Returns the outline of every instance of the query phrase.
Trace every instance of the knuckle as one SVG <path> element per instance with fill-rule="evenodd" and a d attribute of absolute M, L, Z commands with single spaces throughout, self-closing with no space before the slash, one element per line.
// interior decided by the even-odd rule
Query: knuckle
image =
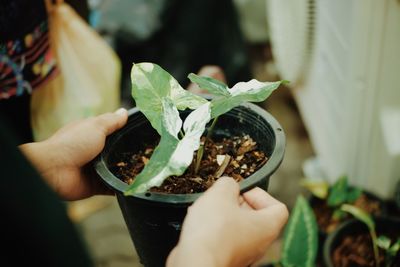
<path fill-rule="evenodd" d="M 282 218 L 285 222 L 287 221 L 289 216 L 289 212 L 287 207 L 284 203 L 280 203 L 279 206 L 280 211 L 281 209 Z"/>

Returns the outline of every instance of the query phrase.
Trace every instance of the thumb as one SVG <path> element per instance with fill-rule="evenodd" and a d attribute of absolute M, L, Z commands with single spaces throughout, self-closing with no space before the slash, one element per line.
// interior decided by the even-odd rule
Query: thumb
<path fill-rule="evenodd" d="M 128 116 L 128 113 L 126 109 L 122 108 L 119 109 L 113 113 L 107 113 L 100 115 L 95 118 L 95 122 L 103 131 L 106 136 L 112 133 L 126 124 Z"/>
<path fill-rule="evenodd" d="M 239 194 L 240 192 L 238 183 L 232 178 L 230 177 L 220 177 L 204 194 L 204 195 L 213 196 L 213 198 L 218 198 L 220 202 L 221 201 L 226 201 L 226 200 L 230 202 L 238 203 Z"/>
<path fill-rule="evenodd" d="M 285 225 L 288 219 L 289 214 L 287 208 L 283 203 L 279 203 L 260 210 L 254 211 L 252 218 L 254 223 L 259 225 L 259 226 L 264 228 L 264 230 L 268 231 L 274 238 L 277 237 Z M 268 225 L 267 229 L 263 226 Z"/>
<path fill-rule="evenodd" d="M 262 225 L 265 225 L 265 223 L 269 222 L 272 232 L 280 233 L 279 232 L 283 226 L 287 221 L 289 214 L 286 205 L 279 201 L 263 190 L 257 187 L 243 194 L 243 197 L 246 203 L 252 207 L 256 211 L 252 214 L 256 214 L 253 218 L 257 221 Z M 273 218 L 273 220 L 270 219 Z"/>
<path fill-rule="evenodd" d="M 253 209 L 258 210 L 270 207 L 271 206 L 278 204 L 283 204 L 265 191 L 258 187 L 256 187 L 244 193 L 243 196 L 244 199 Z"/>

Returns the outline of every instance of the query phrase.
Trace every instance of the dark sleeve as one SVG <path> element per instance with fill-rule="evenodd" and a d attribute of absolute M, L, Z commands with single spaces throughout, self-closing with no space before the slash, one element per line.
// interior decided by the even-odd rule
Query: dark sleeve
<path fill-rule="evenodd" d="M 1 266 L 24 266 L 20 263 L 30 263 L 25 266 L 93 266 L 84 244 L 80 238 L 77 231 L 67 215 L 65 205 L 58 197 L 45 183 L 34 169 L 19 151 L 10 134 L 4 126 L 0 117 L 0 186 L 1 190 L 0 197 L 0 240 L 2 249 L 0 249 L 1 261 Z"/>

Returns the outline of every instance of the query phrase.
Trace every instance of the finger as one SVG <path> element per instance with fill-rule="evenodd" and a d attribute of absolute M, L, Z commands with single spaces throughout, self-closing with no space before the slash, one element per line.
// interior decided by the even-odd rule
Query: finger
<path fill-rule="evenodd" d="M 176 248 L 175 246 L 169 254 L 167 258 L 166 266 L 173 266 L 171 265 L 175 260 L 175 259 L 177 251 L 177 247 Z"/>
<path fill-rule="evenodd" d="M 287 221 L 289 214 L 286 205 L 274 198 L 266 192 L 257 187 L 243 194 L 244 200 L 254 209 L 252 213 L 252 217 L 255 223 L 258 223 L 261 227 L 268 224 L 269 232 L 273 234 L 273 236 L 277 236 L 281 230 L 284 225 Z"/>
<path fill-rule="evenodd" d="M 239 186 L 238 184 L 233 178 L 229 177 L 220 177 L 204 194 L 204 196 L 211 196 L 214 198 L 218 198 L 220 202 L 221 201 L 227 201 L 235 203 L 238 203 L 239 191 Z"/>
<path fill-rule="evenodd" d="M 261 228 L 268 224 L 268 229 L 266 229 L 273 237 L 277 237 L 288 219 L 289 213 L 285 204 L 279 202 L 273 205 L 266 208 L 254 211 L 251 217 L 253 218 L 254 223 L 258 224 Z"/>
<path fill-rule="evenodd" d="M 108 113 L 97 116 L 94 121 L 95 121 L 96 126 L 99 126 L 104 131 L 105 135 L 108 135 L 119 129 L 124 125 L 126 124 L 128 116 L 127 111 L 126 109 L 122 108 L 115 111 L 117 112 L 112 113 Z"/>
<path fill-rule="evenodd" d="M 82 172 L 83 176 L 81 179 L 85 179 L 88 183 L 88 188 L 92 191 L 90 195 L 88 196 L 97 195 L 115 195 L 115 192 L 101 180 L 91 164 L 87 164 L 82 168 Z"/>
<path fill-rule="evenodd" d="M 253 208 L 246 202 L 242 196 L 239 196 L 239 204 L 240 208 L 247 210 L 252 210 Z"/>
<path fill-rule="evenodd" d="M 243 197 L 248 204 L 253 208 L 257 210 L 260 209 L 266 208 L 272 206 L 272 205 L 281 203 L 270 195 L 265 191 L 260 188 L 256 187 L 248 191 L 243 194 Z"/>

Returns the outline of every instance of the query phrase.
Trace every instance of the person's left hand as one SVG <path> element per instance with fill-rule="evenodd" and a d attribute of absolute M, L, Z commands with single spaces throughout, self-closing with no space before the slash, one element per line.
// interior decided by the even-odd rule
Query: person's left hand
<path fill-rule="evenodd" d="M 103 149 L 107 135 L 112 133 L 126 124 L 127 118 L 127 111 L 124 109 L 120 109 L 114 113 L 108 113 L 69 124 L 62 128 L 47 140 L 40 142 L 21 145 L 20 148 L 27 157 L 53 190 L 57 192 L 63 200 L 77 200 L 89 197 L 96 194 L 104 194 L 111 193 L 91 171 L 93 170 L 85 165 L 95 158 Z"/>

